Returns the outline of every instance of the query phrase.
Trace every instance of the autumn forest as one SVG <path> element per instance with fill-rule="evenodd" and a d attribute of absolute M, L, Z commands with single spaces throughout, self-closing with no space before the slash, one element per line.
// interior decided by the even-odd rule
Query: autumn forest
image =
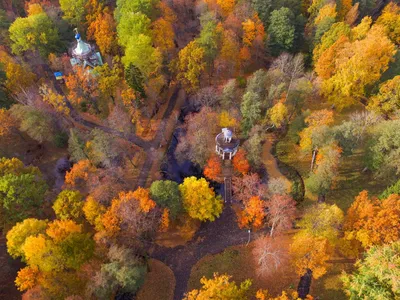
<path fill-rule="evenodd" d="M 296 300 L 303 299 L 338 300 L 347 299 L 400 300 L 400 50 L 400 4 L 395 0 L 0 0 L 0 299 L 47 300 L 126 299 L 149 300 Z"/>

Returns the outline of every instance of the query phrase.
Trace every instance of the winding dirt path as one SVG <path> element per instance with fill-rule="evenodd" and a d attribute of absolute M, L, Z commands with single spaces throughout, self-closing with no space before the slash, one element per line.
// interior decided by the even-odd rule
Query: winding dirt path
<path fill-rule="evenodd" d="M 268 133 L 266 137 L 266 139 L 263 145 L 262 156 L 262 160 L 268 173 L 269 179 L 274 178 L 282 178 L 290 184 L 289 180 L 281 173 L 278 167 L 277 161 L 275 157 L 272 155 L 271 151 L 273 146 L 277 139 L 276 135 L 272 133 Z"/>
<path fill-rule="evenodd" d="M 221 252 L 226 248 L 231 246 L 240 245 L 247 243 L 248 237 L 248 231 L 239 229 L 237 225 L 235 212 L 227 205 L 220 217 L 213 222 L 209 222 L 203 223 L 193 240 L 184 246 L 180 246 L 173 248 L 167 248 L 156 245 L 149 249 L 150 256 L 161 261 L 170 267 L 174 273 L 176 281 L 174 300 L 181 300 L 187 291 L 187 287 L 191 272 L 192 267 L 204 256 L 210 254 L 216 254 Z M 266 229 L 251 234 L 252 241 L 267 230 Z"/>

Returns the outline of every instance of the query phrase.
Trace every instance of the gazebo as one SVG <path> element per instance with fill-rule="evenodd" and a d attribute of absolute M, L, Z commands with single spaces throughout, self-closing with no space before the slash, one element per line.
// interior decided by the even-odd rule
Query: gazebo
<path fill-rule="evenodd" d="M 100 53 L 95 50 L 95 47 L 83 41 L 80 34 L 78 32 L 75 28 L 75 38 L 77 42 L 76 47 L 71 50 L 71 57 L 70 61 L 72 66 L 79 65 L 84 67 L 89 66 L 92 68 L 103 64 L 102 59 Z"/>
<path fill-rule="evenodd" d="M 233 157 L 237 152 L 239 146 L 240 140 L 235 137 L 234 136 L 231 130 L 227 128 L 222 128 L 222 132 L 217 135 L 215 140 L 216 142 L 216 152 L 223 160 L 227 159 L 231 160 Z"/>

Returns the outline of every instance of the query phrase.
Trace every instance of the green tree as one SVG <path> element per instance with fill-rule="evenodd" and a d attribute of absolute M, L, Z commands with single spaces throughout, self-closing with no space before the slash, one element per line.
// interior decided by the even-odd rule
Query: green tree
<path fill-rule="evenodd" d="M 202 222 L 207 220 L 212 221 L 222 213 L 223 202 L 220 196 L 216 196 L 214 190 L 209 187 L 209 183 L 203 178 L 197 179 L 193 176 L 185 178 L 183 183 L 179 185 L 179 189 L 181 193 L 183 201 L 183 205 L 185 209 L 192 218 L 201 220 Z"/>
<path fill-rule="evenodd" d="M 379 199 L 385 199 L 389 197 L 390 195 L 395 194 L 400 194 L 400 180 L 397 181 L 397 182 L 392 185 L 387 187 L 379 196 Z"/>
<path fill-rule="evenodd" d="M 67 190 L 63 190 L 57 197 L 53 205 L 53 209 L 57 217 L 62 220 L 69 219 L 77 221 L 83 216 L 82 208 L 84 204 L 82 195 L 79 191 Z"/>
<path fill-rule="evenodd" d="M 317 160 L 317 166 L 306 180 L 305 184 L 308 190 L 313 193 L 319 195 L 321 200 L 325 197 L 326 193 L 330 190 L 335 179 L 338 175 L 338 166 L 341 155 L 341 149 L 335 144 L 330 144 L 321 148 L 318 153 Z"/>
<path fill-rule="evenodd" d="M 133 89 L 138 92 L 141 98 L 146 98 L 146 95 L 145 90 L 143 85 L 144 81 L 143 76 L 139 68 L 132 64 L 129 64 L 125 70 L 125 79 L 128 85 Z"/>
<path fill-rule="evenodd" d="M 271 0 L 252 0 L 251 2 L 252 6 L 256 12 L 257 12 L 259 17 L 264 24 L 265 25 L 267 25 L 269 22 L 270 15 L 273 9 L 273 1 Z"/>
<path fill-rule="evenodd" d="M 23 18 L 19 17 L 12 23 L 9 29 L 10 37 L 12 43 L 11 47 L 14 54 L 20 55 L 27 50 L 38 50 L 42 56 L 47 58 L 48 54 L 56 52 L 58 48 L 59 41 L 58 30 L 53 22 L 45 12 L 36 14 Z"/>
<path fill-rule="evenodd" d="M 252 127 L 261 119 L 261 101 L 258 95 L 254 92 L 249 91 L 243 95 L 243 98 L 240 109 L 243 117 L 241 125 L 242 130 L 244 135 L 247 136 Z"/>
<path fill-rule="evenodd" d="M 376 246 L 371 247 L 366 253 L 363 259 L 358 261 L 356 264 L 356 271 L 352 274 L 343 274 L 342 279 L 346 293 L 349 297 L 349 299 L 398 299 L 400 296 L 400 288 L 399 284 L 400 272 L 400 242 L 398 241 L 388 245 Z"/>
<path fill-rule="evenodd" d="M 225 84 L 222 92 L 221 103 L 224 109 L 229 109 L 234 105 L 237 103 L 237 86 L 236 81 L 235 79 L 231 79 Z"/>
<path fill-rule="evenodd" d="M 50 115 L 47 114 L 32 107 L 16 104 L 10 108 L 11 115 L 20 122 L 20 130 L 27 133 L 30 137 L 40 143 L 42 143 L 45 141 L 54 141 L 54 124 L 53 120 Z"/>
<path fill-rule="evenodd" d="M 204 57 L 207 63 L 210 72 L 212 72 L 213 68 L 214 61 L 217 55 L 221 37 L 221 32 L 217 30 L 217 24 L 215 19 L 215 15 L 211 12 L 207 12 L 200 17 L 201 29 L 199 38 L 197 39 L 199 46 L 204 49 Z"/>
<path fill-rule="evenodd" d="M 151 185 L 150 189 L 151 197 L 156 203 L 162 207 L 169 209 L 171 217 L 175 218 L 182 210 L 182 203 L 180 195 L 179 187 L 178 183 L 168 180 L 157 180 L 159 181 L 154 181 Z"/>
<path fill-rule="evenodd" d="M 392 79 L 387 81 L 380 85 L 379 92 L 369 99 L 368 109 L 380 114 L 384 114 L 388 116 L 392 116 L 399 112 L 400 108 L 400 76 L 396 76 Z"/>
<path fill-rule="evenodd" d="M 151 18 L 154 12 L 155 12 L 155 8 L 159 0 L 117 0 L 116 3 L 115 16 L 117 21 L 119 22 L 127 15 L 131 13 L 141 13 Z"/>
<path fill-rule="evenodd" d="M 129 249 L 113 245 L 110 248 L 108 254 L 109 262 L 102 265 L 100 271 L 95 276 L 93 285 L 89 288 L 99 299 L 109 299 L 117 290 L 128 293 L 134 293 L 143 285 L 145 276 L 147 272 L 147 268 L 140 258 L 136 257 Z"/>
<path fill-rule="evenodd" d="M 84 20 L 85 12 L 85 6 L 87 2 L 86 0 L 79 0 L 75 1 L 65 0 L 60 0 L 59 3 L 60 3 L 60 7 L 64 14 L 62 17 L 72 25 L 79 27 L 81 27 Z"/>
<path fill-rule="evenodd" d="M 267 90 L 266 89 L 268 76 L 266 71 L 262 69 L 258 70 L 252 74 L 252 76 L 248 79 L 246 89 L 246 93 L 251 92 L 256 94 L 258 99 L 262 101 L 265 98 Z"/>
<path fill-rule="evenodd" d="M 259 167 L 261 165 L 262 161 L 262 143 L 264 140 L 264 135 L 261 127 L 259 126 L 254 126 L 250 132 L 248 140 L 245 142 L 244 147 L 246 149 L 247 153 L 247 158 L 251 164 L 255 167 Z"/>
<path fill-rule="evenodd" d="M 15 158 L 12 159 L 2 158 L 0 160 L 0 166 L 2 170 L 0 173 L 0 201 L 1 213 L 3 216 L 3 223 L 11 224 L 22 220 L 29 216 L 36 216 L 40 209 L 44 199 L 44 195 L 48 188 L 38 168 L 34 167 L 24 167 L 22 162 Z"/>
<path fill-rule="evenodd" d="M 117 26 L 118 40 L 119 44 L 124 47 L 127 47 L 130 41 L 132 36 L 137 36 L 141 34 L 148 36 L 150 36 L 150 29 L 151 20 L 144 14 L 139 12 L 135 12 L 137 13 L 124 14 L 124 17 L 120 21 Z"/>
<path fill-rule="evenodd" d="M 366 161 L 368 167 L 376 172 L 378 176 L 392 176 L 400 173 L 400 160 L 399 156 L 400 150 L 400 120 L 389 120 L 381 122 L 376 126 L 373 129 L 369 137 L 367 145 Z"/>
<path fill-rule="evenodd" d="M 153 48 L 152 44 L 153 44 L 151 37 L 143 34 L 139 34 L 139 35 L 131 37 L 127 46 L 125 49 L 125 55 L 122 59 L 122 61 L 126 67 L 132 64 L 139 68 L 142 73 L 146 79 L 150 77 L 150 75 L 158 73 L 161 67 L 162 63 L 162 53 L 157 49 Z"/>
<path fill-rule="evenodd" d="M 315 237 L 320 237 L 328 239 L 332 244 L 336 243 L 344 219 L 344 215 L 341 209 L 335 205 L 329 205 L 325 203 L 320 203 L 313 206 L 307 210 L 302 219 L 295 224 L 301 229 L 302 232 Z"/>
<path fill-rule="evenodd" d="M 91 135 L 92 139 L 89 143 L 88 152 L 89 159 L 96 165 L 102 165 L 108 167 L 112 165 L 113 161 L 118 155 L 117 149 L 116 149 L 113 138 L 110 134 L 106 133 L 101 130 L 96 128 L 91 131 Z"/>
<path fill-rule="evenodd" d="M 295 18 L 293 13 L 288 7 L 283 7 L 278 10 L 274 10 L 271 14 L 270 20 L 270 24 L 268 28 L 268 32 L 270 35 L 270 46 L 272 51 L 274 55 L 278 55 L 281 51 L 290 51 L 293 49 L 295 37 Z"/>
<path fill-rule="evenodd" d="M 88 158 L 86 153 L 85 152 L 85 147 L 84 142 L 79 135 L 76 129 L 70 129 L 70 133 L 68 141 L 68 151 L 71 157 L 72 161 L 76 162 L 87 159 Z"/>

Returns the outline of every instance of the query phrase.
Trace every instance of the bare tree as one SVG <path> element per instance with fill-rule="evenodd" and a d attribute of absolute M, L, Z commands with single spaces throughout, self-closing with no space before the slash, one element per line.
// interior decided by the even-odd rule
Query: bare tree
<path fill-rule="evenodd" d="M 232 177 L 232 187 L 235 198 L 240 201 L 246 201 L 253 196 L 258 196 L 264 199 L 267 191 L 266 185 L 262 183 L 257 173 L 252 173 L 244 175 L 243 177 Z"/>
<path fill-rule="evenodd" d="M 258 276 L 268 276 L 276 272 L 279 268 L 288 258 L 287 251 L 281 248 L 282 245 L 276 243 L 269 237 L 265 236 L 256 240 L 254 248 L 252 252 L 254 260 L 256 264 L 256 272 Z"/>
<path fill-rule="evenodd" d="M 270 232 L 270 236 L 273 236 L 274 233 L 278 233 L 291 228 L 296 214 L 296 202 L 288 195 L 284 195 L 275 194 L 271 198 L 267 204 L 268 206 L 268 210 L 267 215 L 271 228 Z"/>

